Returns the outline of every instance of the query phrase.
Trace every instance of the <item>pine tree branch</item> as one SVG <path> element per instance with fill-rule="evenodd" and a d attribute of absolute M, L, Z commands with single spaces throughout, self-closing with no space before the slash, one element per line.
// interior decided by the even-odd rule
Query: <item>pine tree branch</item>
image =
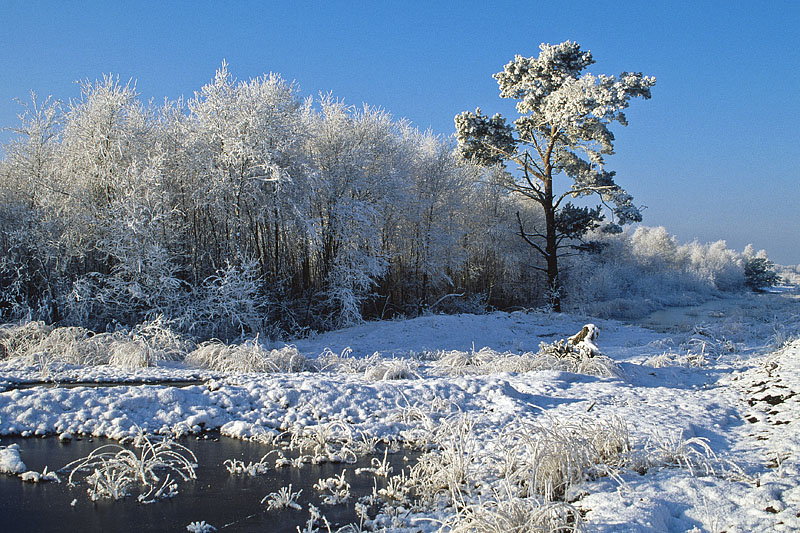
<path fill-rule="evenodd" d="M 557 208 L 559 207 L 561 202 L 566 198 L 570 196 L 575 197 L 579 194 L 586 193 L 594 193 L 602 196 L 603 191 L 610 190 L 617 188 L 617 186 L 594 186 L 590 187 L 588 186 L 575 189 L 571 189 L 568 191 L 560 195 L 554 203 L 554 207 Z"/>

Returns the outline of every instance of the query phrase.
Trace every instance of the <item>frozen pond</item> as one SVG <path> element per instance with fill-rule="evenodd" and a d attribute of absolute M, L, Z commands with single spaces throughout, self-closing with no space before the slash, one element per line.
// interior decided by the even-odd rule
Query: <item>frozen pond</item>
<path fill-rule="evenodd" d="M 197 456 L 196 480 L 178 483 L 178 495 L 149 504 L 139 504 L 134 496 L 115 501 L 105 500 L 92 502 L 87 493 L 84 480 L 71 488 L 66 482 L 67 474 L 59 473 L 61 483 L 24 483 L 17 477 L 0 474 L 0 531 L 186 531 L 186 526 L 192 522 L 205 521 L 220 530 L 272 532 L 295 531 L 298 525 L 302 528 L 308 518 L 308 503 L 318 506 L 331 524 L 342 525 L 358 521 L 353 509 L 353 502 L 360 496 L 371 494 L 376 479 L 378 488 L 385 486 L 385 479 L 366 473 L 355 475 L 355 468 L 369 466 L 370 457 L 355 464 L 305 464 L 301 468 L 289 467 L 273 469 L 261 476 L 231 475 L 222 464 L 225 460 L 235 458 L 246 462 L 256 462 L 272 448 L 255 442 L 215 436 L 206 438 L 186 438 L 179 441 Z M 113 440 L 85 438 L 62 443 L 55 437 L 45 438 L 3 438 L 0 442 L 3 446 L 15 443 L 19 445 L 21 458 L 29 469 L 41 472 L 46 465 L 49 471 L 56 470 L 106 444 L 117 444 Z M 312 487 L 318 480 L 341 474 L 342 470 L 354 496 L 347 504 L 321 505 L 322 496 Z M 294 492 L 303 490 L 298 500 L 304 510 L 267 511 L 265 505 L 260 503 L 264 496 L 291 484 Z M 404 457 L 413 455 L 406 450 L 388 456 L 396 475 L 406 463 Z"/>
<path fill-rule="evenodd" d="M 779 316 L 781 307 L 785 310 L 800 303 L 797 290 L 779 290 L 757 294 L 733 295 L 706 301 L 698 305 L 688 306 L 667 307 L 655 311 L 639 319 L 630 322 L 656 331 L 666 333 L 690 331 L 698 325 L 715 324 L 724 324 L 728 322 L 754 320 L 762 320 L 771 318 L 770 311 L 774 311 L 774 316 Z"/>

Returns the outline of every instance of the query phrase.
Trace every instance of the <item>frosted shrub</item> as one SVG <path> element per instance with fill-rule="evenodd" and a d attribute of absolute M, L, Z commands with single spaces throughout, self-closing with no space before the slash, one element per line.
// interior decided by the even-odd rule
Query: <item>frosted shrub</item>
<path fill-rule="evenodd" d="M 672 267 L 680 267 L 680 258 L 678 252 L 678 247 L 675 237 L 669 234 L 664 226 L 652 227 L 640 226 L 633 233 L 630 238 L 633 255 L 643 267 L 653 269 L 660 269 Z"/>
<path fill-rule="evenodd" d="M 96 449 L 86 457 L 73 462 L 63 468 L 69 472 L 68 482 L 74 486 L 77 475 L 85 475 L 85 480 L 89 485 L 88 492 L 93 502 L 105 498 L 120 499 L 129 496 L 132 488 L 140 488 L 140 493 L 138 498 L 140 502 L 147 503 L 166 497 L 171 497 L 177 493 L 177 486 L 171 479 L 171 475 L 176 475 L 184 481 L 195 479 L 196 458 L 190 450 L 170 439 L 153 439 L 141 432 L 134 440 L 134 450 L 118 445 L 106 445 Z"/>
<path fill-rule="evenodd" d="M 130 369 L 152 366 L 161 361 L 174 361 L 182 359 L 190 348 L 192 344 L 168 328 L 161 317 L 152 321 L 143 323 L 138 325 L 124 337 L 115 339 L 110 346 L 109 364 Z"/>
<path fill-rule="evenodd" d="M 707 244 L 701 244 L 694 242 L 686 245 L 686 253 L 689 263 L 689 269 L 695 272 L 700 278 L 709 282 L 716 288 L 723 291 L 741 290 L 744 286 L 744 260 L 741 255 L 727 247 L 726 241 L 722 240 Z"/>
<path fill-rule="evenodd" d="M 509 494 L 478 503 L 469 503 L 445 523 L 451 533 L 506 533 L 510 532 L 547 533 L 557 532 L 562 533 L 579 532 L 583 530 L 580 512 L 573 506 L 563 502 L 543 502 L 534 498 L 520 498 Z"/>
<path fill-rule="evenodd" d="M 36 348 L 47 336 L 54 329 L 40 321 L 36 321 L 17 324 L 8 324 L 0 325 L 0 359 L 24 357 L 30 355 Z"/>
<path fill-rule="evenodd" d="M 595 254 L 584 254 L 571 259 L 564 278 L 568 302 L 573 307 L 591 315 L 618 318 L 635 318 L 667 305 L 685 305 L 707 299 L 720 291 L 735 291 L 744 288 L 744 256 L 728 248 L 724 240 L 704 245 L 697 242 L 681 245 L 662 227 L 639 227 L 635 231 L 613 236 L 598 234 L 591 237 L 603 243 L 602 252 Z"/>
<path fill-rule="evenodd" d="M 525 497 L 536 496 L 548 501 L 562 500 L 570 489 L 588 479 L 616 473 L 627 463 L 631 449 L 627 427 L 618 418 L 607 421 L 584 420 L 551 421 L 550 425 L 525 424 L 506 435 L 504 442 L 512 443 L 506 451 L 505 462 L 503 469 L 507 480 L 520 490 L 520 495 Z"/>
<path fill-rule="evenodd" d="M 216 274 L 207 278 L 194 294 L 196 303 L 193 309 L 195 323 L 193 327 L 201 334 L 223 338 L 243 337 L 247 333 L 257 333 L 262 330 L 264 312 L 267 302 L 259 289 L 258 266 L 256 260 L 245 260 L 240 264 L 227 262 L 225 268 L 218 270 Z"/>
<path fill-rule="evenodd" d="M 317 101 L 319 111 L 308 113 L 308 126 L 313 132 L 309 140 L 310 162 L 315 166 L 319 179 L 315 181 L 312 203 L 316 204 L 314 233 L 323 257 L 320 273 L 324 276 L 321 321 L 327 327 L 342 327 L 362 322 L 361 305 L 389 266 L 383 249 L 382 212 L 397 198 L 397 192 L 405 187 L 397 170 L 404 162 L 397 128 L 388 112 L 366 106 L 353 109 L 328 94 Z"/>
<path fill-rule="evenodd" d="M 312 369 L 311 363 L 293 346 L 288 346 L 280 349 L 266 350 L 257 338 L 238 344 L 228 345 L 218 340 L 207 341 L 201 344 L 192 352 L 187 355 L 185 361 L 189 364 L 221 372 L 234 373 L 265 372 L 298 372 Z"/>
<path fill-rule="evenodd" d="M 171 255 L 165 244 L 159 243 L 160 219 L 169 215 L 157 212 L 162 206 L 155 207 L 147 201 L 152 193 L 152 188 L 158 187 L 158 162 L 144 162 L 145 169 L 134 165 L 130 172 L 131 179 L 126 177 L 115 197 L 107 208 L 109 220 L 107 232 L 97 243 L 98 250 L 109 257 L 109 262 L 114 265 L 108 275 L 87 275 L 84 280 L 88 301 L 82 304 L 91 306 L 90 324 L 97 326 L 117 322 L 130 326 L 140 321 L 164 315 L 178 317 L 184 314 L 186 307 L 186 285 L 180 278 L 177 258 Z"/>
<path fill-rule="evenodd" d="M 684 438 L 682 431 L 671 433 L 656 432 L 646 442 L 644 448 L 648 463 L 653 466 L 676 466 L 688 470 L 693 474 L 714 475 L 718 469 L 714 467 L 721 464 L 718 457 L 708 444 L 708 439 L 698 437 Z"/>
<path fill-rule="evenodd" d="M 373 381 L 382 381 L 389 380 L 408 379 L 418 377 L 416 365 L 404 359 L 391 359 L 381 361 L 376 364 L 369 366 L 365 371 L 364 375 L 366 379 Z"/>

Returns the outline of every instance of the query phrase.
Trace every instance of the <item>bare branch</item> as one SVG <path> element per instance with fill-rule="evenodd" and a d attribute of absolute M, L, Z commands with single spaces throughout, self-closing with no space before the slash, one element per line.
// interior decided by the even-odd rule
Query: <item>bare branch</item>
<path fill-rule="evenodd" d="M 519 234 L 524 240 L 541 254 L 545 257 L 549 257 L 549 254 L 538 245 L 529 238 L 531 235 L 526 233 L 523 225 L 519 211 L 518 210 L 516 214 L 519 226 Z"/>

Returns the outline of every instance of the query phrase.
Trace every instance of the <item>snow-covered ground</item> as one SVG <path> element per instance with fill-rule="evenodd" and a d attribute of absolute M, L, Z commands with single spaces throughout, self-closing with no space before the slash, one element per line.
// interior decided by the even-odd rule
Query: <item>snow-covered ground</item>
<path fill-rule="evenodd" d="M 270 438 L 282 432 L 339 427 L 340 422 L 356 433 L 448 449 L 457 450 L 462 478 L 438 492 L 462 498 L 460 516 L 446 498 L 432 498 L 426 505 L 399 505 L 370 523 L 375 527 L 389 526 L 408 531 L 445 529 L 471 523 L 479 531 L 486 511 L 498 525 L 504 502 L 544 501 L 531 478 L 521 482 L 514 477 L 529 458 L 525 440 L 544 428 L 567 435 L 565 442 L 596 441 L 593 431 L 604 428 L 629 442 L 583 468 L 583 479 L 552 499 L 568 501 L 582 518 L 585 531 L 795 531 L 800 529 L 800 344 L 800 302 L 792 291 L 774 294 L 744 295 L 654 314 L 635 325 L 571 315 L 534 312 L 495 313 L 487 315 L 430 316 L 404 321 L 370 323 L 297 341 L 293 344 L 304 358 L 330 361 L 329 370 L 300 372 L 224 374 L 177 363 L 128 371 L 105 365 L 85 367 L 51 365 L 45 370 L 32 359 L 0 361 L 0 425 L 0 435 L 85 434 L 122 438 L 143 429 L 153 433 L 182 434 L 217 429 L 230 436 Z M 613 372 L 575 372 L 533 355 L 541 344 L 567 339 L 591 321 L 600 330 L 595 345 L 614 362 Z M 139 385 L 16 388 L 20 382 L 43 379 L 55 381 L 114 381 L 203 380 L 187 386 Z M 7 471 L 19 470 L 25 451 L 0 450 Z"/>

